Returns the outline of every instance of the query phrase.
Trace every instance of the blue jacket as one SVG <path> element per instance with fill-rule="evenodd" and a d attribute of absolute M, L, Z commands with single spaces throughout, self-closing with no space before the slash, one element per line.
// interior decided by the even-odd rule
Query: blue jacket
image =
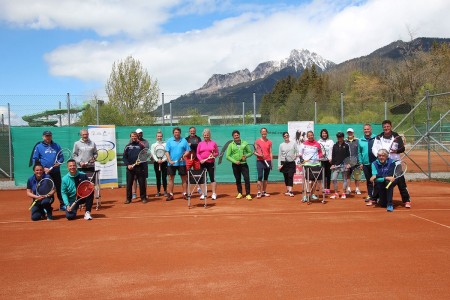
<path fill-rule="evenodd" d="M 372 163 L 376 160 L 376 156 L 373 155 L 372 150 L 373 144 L 376 137 L 376 135 L 372 134 L 369 138 L 363 137 L 359 139 L 358 152 L 358 161 L 362 164 L 366 165 L 370 165 Z"/>
<path fill-rule="evenodd" d="M 61 147 L 56 143 L 52 141 L 49 145 L 43 141 L 43 142 L 37 144 L 34 150 L 33 157 L 33 161 L 35 165 L 38 161 L 45 168 L 51 168 L 55 163 L 56 156 L 57 154 L 61 149 Z M 59 167 L 53 169 L 59 169 Z"/>
<path fill-rule="evenodd" d="M 376 176 L 375 182 L 384 182 L 384 177 L 391 176 L 393 176 L 395 167 L 395 161 L 389 158 L 388 158 L 384 164 L 380 164 L 382 163 L 377 159 L 372 163 L 372 176 Z"/>
<path fill-rule="evenodd" d="M 143 144 L 138 141 L 134 142 L 131 142 L 125 147 L 123 155 L 123 161 L 126 166 L 131 165 L 135 163 L 141 150 L 145 148 L 144 147 Z"/>

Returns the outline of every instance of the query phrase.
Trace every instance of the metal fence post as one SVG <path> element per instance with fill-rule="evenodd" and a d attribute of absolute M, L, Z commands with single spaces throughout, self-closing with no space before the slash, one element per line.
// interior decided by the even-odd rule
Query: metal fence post
<path fill-rule="evenodd" d="M 96 98 L 96 125 L 99 125 L 99 99 Z"/>
<path fill-rule="evenodd" d="M 343 93 L 342 91 L 340 96 L 341 100 L 341 123 L 344 124 L 344 105 L 343 100 L 344 102 Z"/>
<path fill-rule="evenodd" d="M 242 124 L 245 125 L 245 103 L 243 100 L 242 105 Z"/>
<path fill-rule="evenodd" d="M 71 123 L 70 110 L 70 95 L 71 94 L 67 93 L 67 103 L 68 119 L 68 125 L 70 128 Z"/>
<path fill-rule="evenodd" d="M 431 103 L 431 99 L 429 95 L 429 91 L 427 90 L 426 89 L 427 107 L 427 113 L 426 130 L 426 134 L 428 158 L 428 178 L 431 179 L 431 157 L 430 132 L 429 134 L 430 126 L 430 117 Z"/>
<path fill-rule="evenodd" d="M 254 91 L 253 94 L 253 102 L 254 118 L 254 125 L 256 125 L 256 95 Z"/>
<path fill-rule="evenodd" d="M 172 102 L 171 100 L 169 104 L 170 116 L 170 122 L 171 126 L 173 126 L 173 122 L 172 107 Z"/>
<path fill-rule="evenodd" d="M 162 126 L 166 125 L 165 124 L 164 111 L 164 93 L 162 93 Z"/>
<path fill-rule="evenodd" d="M 11 114 L 10 103 L 8 103 L 8 133 L 9 147 L 8 152 L 9 150 L 9 172 L 10 180 L 13 180 L 13 176 L 12 159 L 12 147 L 11 128 Z"/>

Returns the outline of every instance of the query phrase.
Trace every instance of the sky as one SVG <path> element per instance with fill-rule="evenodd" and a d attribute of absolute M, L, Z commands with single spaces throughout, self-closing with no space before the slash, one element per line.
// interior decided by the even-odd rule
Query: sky
<path fill-rule="evenodd" d="M 214 74 L 224 74 L 247 68 L 251 71 L 261 62 L 287 58 L 292 49 L 308 49 L 336 63 L 368 54 L 379 48 L 397 40 L 409 41 L 413 37 L 450 37 L 450 1 L 446 0 L 296 0 L 240 0 L 129 0 L 125 1 L 109 0 L 0 0 L 0 106 L 9 101 L 5 95 L 64 95 L 68 93 L 75 95 L 105 95 L 105 84 L 111 72 L 113 63 L 124 59 L 130 55 L 139 60 L 166 95 L 181 95 L 200 88 Z"/>

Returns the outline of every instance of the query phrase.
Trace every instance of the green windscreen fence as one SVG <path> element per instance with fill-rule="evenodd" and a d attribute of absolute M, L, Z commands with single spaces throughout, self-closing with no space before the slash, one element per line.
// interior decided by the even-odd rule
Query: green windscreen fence
<path fill-rule="evenodd" d="M 32 169 L 29 165 L 32 152 L 36 143 L 42 140 L 42 134 L 44 130 L 51 130 L 53 134 L 53 140 L 62 147 L 72 149 L 74 142 L 78 140 L 81 127 L 12 127 L 13 158 L 14 170 L 14 177 L 16 186 L 26 186 L 27 179 L 33 174 Z M 234 125 L 196 126 L 197 134 L 202 138 L 202 132 L 205 127 L 211 129 L 211 139 L 217 142 L 221 151 L 225 151 L 221 148 L 231 139 L 231 132 L 236 129 L 240 131 L 242 139 L 252 144 L 256 139 L 260 137 L 260 128 L 265 127 L 268 131 L 268 137 L 273 143 L 273 153 L 275 157 L 273 163 L 274 167 L 269 176 L 269 181 L 283 181 L 283 175 L 276 169 L 279 145 L 283 142 L 282 136 L 282 132 L 287 131 L 287 125 L 257 124 L 259 125 Z M 363 124 L 316 124 L 314 129 L 317 140 L 321 129 L 328 129 L 331 139 L 335 140 L 335 134 L 339 131 L 345 132 L 347 128 L 352 127 L 355 131 L 356 137 L 363 135 Z M 216 182 L 233 183 L 234 179 L 232 172 L 231 164 L 224 156 L 216 162 Z M 173 127 L 168 126 L 164 127 L 152 126 L 140 126 L 144 133 L 144 137 L 148 140 L 151 145 L 155 140 L 157 130 L 162 130 L 165 139 L 171 137 Z M 116 127 L 117 152 L 120 156 L 129 140 L 129 134 L 137 128 L 135 127 Z M 250 174 L 250 178 L 252 182 L 257 181 L 256 164 L 256 158 L 253 156 L 248 159 Z M 125 185 L 125 166 L 118 166 L 119 185 Z M 150 166 L 148 180 L 148 184 L 153 185 L 156 181 L 152 166 Z M 189 126 L 180 126 L 183 138 L 188 136 Z M 381 130 L 381 125 L 374 125 L 374 133 L 378 134 Z"/>

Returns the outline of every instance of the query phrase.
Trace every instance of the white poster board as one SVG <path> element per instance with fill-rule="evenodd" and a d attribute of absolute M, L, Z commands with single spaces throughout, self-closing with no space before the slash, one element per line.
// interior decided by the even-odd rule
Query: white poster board
<path fill-rule="evenodd" d="M 306 134 L 309 130 L 314 132 L 314 121 L 292 121 L 288 123 L 288 131 L 292 141 L 296 143 L 298 150 L 300 150 L 300 146 L 306 139 Z M 294 184 L 303 184 L 303 169 L 301 165 L 297 164 L 296 167 L 296 172 L 294 175 Z"/>
<path fill-rule="evenodd" d="M 98 155 L 107 155 L 98 160 L 102 162 L 95 162 L 95 169 L 100 171 L 99 175 L 101 188 L 118 188 L 118 182 L 117 159 L 115 131 L 115 125 L 89 125 L 88 130 L 90 139 L 96 144 L 97 149 L 103 149 L 107 151 L 100 151 Z"/>

